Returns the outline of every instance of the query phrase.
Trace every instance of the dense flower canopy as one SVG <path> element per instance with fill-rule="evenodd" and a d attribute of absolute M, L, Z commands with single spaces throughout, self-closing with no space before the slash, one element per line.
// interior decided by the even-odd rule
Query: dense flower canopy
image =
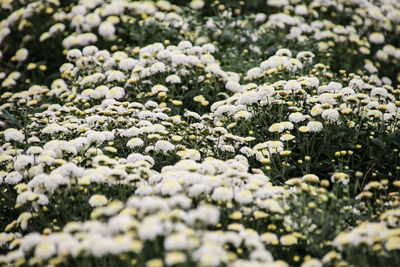
<path fill-rule="evenodd" d="M 10 0 L 0 3 L 0 265 L 11 266 L 275 266 L 398 266 L 400 262 L 400 3 L 396 0 L 259 0 L 250 1 L 224 0 L 163 1 L 97 0 Z"/>

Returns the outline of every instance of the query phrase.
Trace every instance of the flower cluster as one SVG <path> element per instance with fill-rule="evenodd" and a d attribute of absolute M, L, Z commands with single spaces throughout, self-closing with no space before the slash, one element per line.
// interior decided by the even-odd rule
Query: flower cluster
<path fill-rule="evenodd" d="M 309 267 L 332 266 L 392 266 L 400 264 L 400 46 L 400 3 L 393 0 L 345 0 L 331 1 L 275 0 L 233 1 L 223 0 L 163 1 L 97 0 L 62 1 L 29 1 L 16 0 L 0 2 L 0 203 L 0 265 L 11 266 L 232 266 L 296 266 Z"/>

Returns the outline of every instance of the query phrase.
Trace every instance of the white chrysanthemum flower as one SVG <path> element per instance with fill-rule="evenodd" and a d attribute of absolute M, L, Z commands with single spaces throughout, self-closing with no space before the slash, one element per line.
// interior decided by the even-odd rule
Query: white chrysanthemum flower
<path fill-rule="evenodd" d="M 284 90 L 285 91 L 289 93 L 294 93 L 300 91 L 302 88 L 300 83 L 295 80 L 290 80 L 288 81 L 287 81 L 283 88 Z"/>
<path fill-rule="evenodd" d="M 166 254 L 165 259 L 165 264 L 166 262 L 167 266 L 171 266 L 179 264 L 183 264 L 187 261 L 185 253 L 178 251 L 174 251 Z"/>
<path fill-rule="evenodd" d="M 173 75 L 169 75 L 166 79 L 166 82 L 169 83 L 175 84 L 180 83 L 181 83 L 181 79 L 178 75 L 172 74 Z"/>
<path fill-rule="evenodd" d="M 60 126 L 60 125 L 56 123 L 53 123 L 46 126 L 46 127 L 42 129 L 42 133 L 48 134 L 52 135 L 58 133 L 67 133 L 68 131 L 68 129 L 63 126 Z"/>
<path fill-rule="evenodd" d="M 91 207 L 97 207 L 106 205 L 108 200 L 107 199 L 104 195 L 98 194 L 94 194 L 96 195 L 92 195 L 89 200 L 89 203 Z"/>
<path fill-rule="evenodd" d="M 182 190 L 182 186 L 177 180 L 173 179 L 165 179 L 162 183 L 158 185 L 158 188 L 161 194 L 164 195 L 174 195 Z"/>
<path fill-rule="evenodd" d="M 234 119 L 237 120 L 242 118 L 243 119 L 247 120 L 251 118 L 252 116 L 253 115 L 249 112 L 245 110 L 243 110 L 238 112 L 234 115 Z"/>
<path fill-rule="evenodd" d="M 122 59 L 119 63 L 119 65 L 118 65 L 120 69 L 125 71 L 132 70 L 135 66 L 137 64 L 137 60 L 135 60 L 132 58 L 126 58 Z"/>
<path fill-rule="evenodd" d="M 332 105 L 336 103 L 336 98 L 335 100 L 334 94 L 330 93 L 323 93 L 318 96 L 318 101 L 322 104 L 326 104 L 324 103 L 330 104 Z"/>
<path fill-rule="evenodd" d="M 109 21 L 105 21 L 101 23 L 98 29 L 99 34 L 104 37 L 107 38 L 112 37 L 115 33 L 116 29 L 114 25 L 110 22 Z"/>
<path fill-rule="evenodd" d="M 189 5 L 190 7 L 191 8 L 195 10 L 197 10 L 203 8 L 205 3 L 204 2 L 203 0 L 194 0 L 192 1 L 191 1 Z"/>
<path fill-rule="evenodd" d="M 153 240 L 155 239 L 157 235 L 159 235 L 163 234 L 163 225 L 159 218 L 155 216 L 150 216 L 145 218 L 141 224 L 138 229 L 138 235 L 141 240 Z"/>
<path fill-rule="evenodd" d="M 174 150 L 175 149 L 175 145 L 174 145 L 168 141 L 162 140 L 160 140 L 156 142 L 155 146 L 155 150 L 158 151 L 162 151 L 164 153 L 168 151 Z"/>
<path fill-rule="evenodd" d="M 4 131 L 4 136 L 6 141 L 14 141 L 23 142 L 25 139 L 25 135 L 22 133 L 23 132 L 14 128 L 9 128 Z"/>
<path fill-rule="evenodd" d="M 34 159 L 32 156 L 22 155 L 20 156 L 18 156 L 14 163 L 14 166 L 15 170 L 19 171 L 22 170 L 29 165 L 33 165 Z"/>
<path fill-rule="evenodd" d="M 214 206 L 206 204 L 200 206 L 195 210 L 197 219 L 198 219 L 203 222 L 210 225 L 215 225 L 218 223 L 220 215 L 220 212 L 218 208 Z"/>
<path fill-rule="evenodd" d="M 78 49 L 70 49 L 72 50 L 68 51 L 67 55 L 67 59 L 70 61 L 76 61 L 76 60 L 81 58 L 82 56 L 82 52 Z"/>
<path fill-rule="evenodd" d="M 93 56 L 98 52 L 98 48 L 96 46 L 90 45 L 92 46 L 87 46 L 82 49 L 82 52 L 84 56 Z"/>
<path fill-rule="evenodd" d="M 275 54 L 277 56 L 286 56 L 290 58 L 292 57 L 292 53 L 289 49 L 283 48 L 278 50 L 277 50 Z"/>
<path fill-rule="evenodd" d="M 304 115 L 303 114 L 299 112 L 294 112 L 296 113 L 291 113 L 288 118 L 290 122 L 298 123 L 304 121 L 306 119 Z"/>
<path fill-rule="evenodd" d="M 28 56 L 29 53 L 27 49 L 26 48 L 22 48 L 18 50 L 17 51 L 15 55 L 16 60 L 21 62 L 26 60 Z"/>
<path fill-rule="evenodd" d="M 112 252 L 113 241 L 111 238 L 107 237 L 102 237 L 98 235 L 95 235 L 89 239 L 90 244 L 90 248 L 89 246 L 91 252 L 94 256 L 99 257 L 103 256 Z"/>
<path fill-rule="evenodd" d="M 289 141 L 294 139 L 295 137 L 294 135 L 290 134 L 283 134 L 280 138 L 281 141 Z"/>
<path fill-rule="evenodd" d="M 199 151 L 194 149 L 185 149 L 185 150 L 177 152 L 177 155 L 181 157 L 183 159 L 188 159 L 192 160 L 197 161 L 201 159 L 201 155 Z"/>
<path fill-rule="evenodd" d="M 285 128 L 283 124 L 281 123 L 275 123 L 271 125 L 268 129 L 268 131 L 273 133 L 275 132 L 279 132 L 279 133 L 285 130 Z"/>
<path fill-rule="evenodd" d="M 311 121 L 307 123 L 307 127 L 308 127 L 310 132 L 316 132 L 314 133 L 320 132 L 323 128 L 323 124 L 321 122 L 317 121 Z"/>
<path fill-rule="evenodd" d="M 339 113 L 337 109 L 327 109 L 323 111 L 321 115 L 323 119 L 332 122 L 337 122 L 339 119 Z"/>
<path fill-rule="evenodd" d="M 370 94 L 371 94 L 372 98 L 373 97 L 377 96 L 385 98 L 388 96 L 388 91 L 384 88 L 380 87 L 376 87 L 372 89 Z"/>
<path fill-rule="evenodd" d="M 305 85 L 309 87 L 314 87 L 314 88 L 319 86 L 319 81 L 317 77 L 306 77 L 303 82 L 304 82 Z"/>
<path fill-rule="evenodd" d="M 4 179 L 5 183 L 10 184 L 16 184 L 20 182 L 23 178 L 22 174 L 18 172 L 14 171 L 12 172 L 7 174 L 6 178 Z"/>
<path fill-rule="evenodd" d="M 222 187 L 215 188 L 211 197 L 213 200 L 222 201 L 231 201 L 233 197 L 233 194 L 232 189 L 226 188 L 228 187 L 220 186 Z"/>
<path fill-rule="evenodd" d="M 348 184 L 350 180 L 348 175 L 346 173 L 340 172 L 335 172 L 331 177 L 331 182 L 336 183 Z"/>
<path fill-rule="evenodd" d="M 54 244 L 49 242 L 46 242 L 42 243 L 35 248 L 35 257 L 40 258 L 38 259 L 46 260 L 52 257 L 56 252 L 56 248 Z"/>
<path fill-rule="evenodd" d="M 106 72 L 107 80 L 107 82 L 111 82 L 116 81 L 121 82 L 125 80 L 126 78 L 125 74 L 123 72 L 115 70 L 110 70 Z"/>
<path fill-rule="evenodd" d="M 111 90 L 106 86 L 103 85 L 96 87 L 91 93 L 90 97 L 94 99 L 99 99 L 106 96 L 109 90 Z"/>
<path fill-rule="evenodd" d="M 383 34 L 379 32 L 373 32 L 375 33 L 371 33 L 368 38 L 371 43 L 377 44 L 381 44 L 385 42 L 385 39 Z"/>
<path fill-rule="evenodd" d="M 134 138 L 130 139 L 127 143 L 127 146 L 131 148 L 140 147 L 142 147 L 144 145 L 144 141 L 142 139 L 138 138 Z"/>
<path fill-rule="evenodd" d="M 160 84 L 156 84 L 158 85 L 154 85 L 151 89 L 151 92 L 152 94 L 156 94 L 160 92 L 167 92 L 169 91 L 168 88 Z"/>
<path fill-rule="evenodd" d="M 319 177 L 317 175 L 313 174 L 307 174 L 302 177 L 302 181 L 306 182 L 307 183 L 318 183 L 319 181 Z"/>
<path fill-rule="evenodd" d="M 241 190 L 243 191 L 235 192 L 235 200 L 241 204 L 248 204 L 252 202 L 253 200 L 253 196 L 251 192 L 252 191 L 246 190 Z"/>
<path fill-rule="evenodd" d="M 106 96 L 107 99 L 118 99 L 122 98 L 125 94 L 125 89 L 121 87 L 116 86 L 107 91 Z"/>
<path fill-rule="evenodd" d="M 254 19 L 255 22 L 258 23 L 263 23 L 266 19 L 267 18 L 266 14 L 262 13 L 257 13 Z"/>
<path fill-rule="evenodd" d="M 254 67 L 254 68 L 249 69 L 246 74 L 246 77 L 250 80 L 252 80 L 260 78 L 264 76 L 263 70 L 262 69 L 258 67 Z"/>
<path fill-rule="evenodd" d="M 295 14 L 302 16 L 304 16 L 308 15 L 308 9 L 306 5 L 297 5 L 295 8 Z"/>
<path fill-rule="evenodd" d="M 239 82 L 231 80 L 230 80 L 225 84 L 225 88 L 231 91 L 237 93 L 235 92 L 239 92 L 241 91 L 243 87 Z"/>

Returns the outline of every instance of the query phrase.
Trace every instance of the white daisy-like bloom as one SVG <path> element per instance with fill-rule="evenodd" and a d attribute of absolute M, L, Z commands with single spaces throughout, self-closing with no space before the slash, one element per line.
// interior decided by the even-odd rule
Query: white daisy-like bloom
<path fill-rule="evenodd" d="M 108 201 L 106 197 L 104 195 L 98 194 L 94 194 L 96 195 L 92 195 L 89 200 L 89 203 L 91 207 L 97 207 L 106 205 Z"/>
<path fill-rule="evenodd" d="M 159 217 L 155 216 L 147 216 L 140 225 L 138 229 L 138 237 L 142 240 L 154 240 L 158 235 L 162 235 L 164 231 L 163 230 L 163 223 L 161 222 Z"/>
<path fill-rule="evenodd" d="M 298 81 L 294 80 L 288 80 L 284 86 L 283 90 L 289 93 L 294 93 L 300 91 L 302 89 L 301 85 Z"/>
<path fill-rule="evenodd" d="M 156 84 L 158 85 L 154 85 L 151 89 L 151 92 L 152 94 L 156 94 L 160 92 L 167 92 L 169 91 L 168 88 L 160 84 Z"/>
<path fill-rule="evenodd" d="M 372 97 L 377 97 L 375 96 L 386 98 L 388 95 L 388 91 L 384 88 L 380 87 L 376 87 L 372 89 L 370 94 L 371 94 Z"/>
<path fill-rule="evenodd" d="M 322 104 L 326 104 L 324 103 L 330 104 L 331 104 L 331 105 L 336 103 L 336 98 L 335 100 L 334 94 L 330 93 L 323 93 L 318 96 L 318 101 Z"/>
<path fill-rule="evenodd" d="M 305 80 L 304 78 L 303 82 L 307 87 L 311 87 L 315 88 L 319 86 L 319 81 L 317 77 L 305 77 Z"/>
<path fill-rule="evenodd" d="M 221 186 L 222 187 L 215 188 L 211 197 L 213 200 L 222 201 L 231 201 L 233 198 L 233 194 L 232 189 L 227 187 Z"/>
<path fill-rule="evenodd" d="M 268 129 L 268 131 L 273 133 L 276 132 L 280 133 L 284 131 L 285 129 L 284 125 L 281 123 L 275 123 L 271 125 Z"/>
<path fill-rule="evenodd" d="M 228 89 L 230 91 L 235 92 L 239 92 L 241 91 L 243 87 L 239 82 L 231 80 L 230 79 L 227 83 L 226 81 L 225 88 Z"/>
<path fill-rule="evenodd" d="M 343 87 L 341 83 L 335 82 L 331 82 L 327 85 L 330 90 L 330 92 L 339 93 L 342 88 Z"/>
<path fill-rule="evenodd" d="M 110 70 L 106 72 L 107 80 L 107 82 L 111 82 L 116 81 L 121 82 L 125 80 L 126 79 L 126 75 L 123 72 L 115 70 Z"/>
<path fill-rule="evenodd" d="M 197 183 L 199 184 L 195 184 L 190 187 L 189 187 L 188 191 L 188 195 L 192 197 L 197 197 L 202 194 L 206 192 L 208 187 L 203 183 Z"/>
<path fill-rule="evenodd" d="M 321 115 L 323 119 L 332 122 L 337 122 L 339 119 L 339 113 L 337 109 L 327 109 L 323 111 Z"/>
<path fill-rule="evenodd" d="M 107 38 L 112 37 L 115 33 L 116 29 L 114 25 L 111 22 L 107 21 L 103 21 L 99 26 L 98 31 L 101 36 L 105 38 Z"/>
<path fill-rule="evenodd" d="M 144 145 L 144 141 L 142 139 L 138 138 L 133 138 L 129 140 L 127 144 L 128 147 L 133 148 L 138 147 L 142 147 Z"/>
<path fill-rule="evenodd" d="M 106 96 L 107 99 L 118 99 L 122 98 L 125 94 L 125 89 L 121 87 L 116 86 L 107 91 Z"/>
<path fill-rule="evenodd" d="M 166 79 L 166 82 L 169 83 L 175 84 L 180 83 L 181 83 L 181 79 L 178 75 L 174 74 L 171 74 L 173 75 L 169 75 Z"/>
<path fill-rule="evenodd" d="M 97 87 L 92 91 L 91 90 L 90 97 L 94 99 L 99 99 L 105 97 L 110 89 L 106 86 L 102 85 Z"/>
<path fill-rule="evenodd" d="M 294 112 L 296 113 L 291 113 L 288 118 L 290 122 L 298 123 L 304 121 L 306 119 L 304 115 L 303 114 L 299 112 Z"/>
<path fill-rule="evenodd" d="M 174 195 L 181 191 L 182 189 L 182 185 L 176 179 L 168 178 L 164 180 L 155 188 L 163 195 Z"/>
<path fill-rule="evenodd" d="M 15 159 L 14 166 L 15 170 L 20 171 L 27 167 L 29 165 L 33 165 L 34 161 L 34 158 L 32 156 L 24 155 L 19 155 L 21 156 L 17 156 L 16 161 Z"/>
<path fill-rule="evenodd" d="M 162 62 L 157 62 L 152 65 L 151 64 L 150 71 L 153 74 L 163 72 L 165 72 L 166 68 L 165 64 Z"/>
<path fill-rule="evenodd" d="M 348 184 L 350 180 L 349 175 L 345 174 L 347 173 L 339 172 L 335 172 L 331 177 L 331 182 L 334 183 L 341 183 L 345 185 L 347 185 Z"/>
<path fill-rule="evenodd" d="M 272 264 L 273 262 L 273 257 L 271 253 L 263 248 L 259 248 L 254 250 L 250 253 L 250 259 L 253 260 L 264 263 L 265 264 Z"/>
<path fill-rule="evenodd" d="M 75 61 L 81 58 L 82 56 L 82 52 L 78 49 L 72 49 L 68 51 L 67 55 L 67 59 L 70 61 Z"/>
<path fill-rule="evenodd" d="M 253 196 L 251 192 L 252 191 L 246 190 L 241 190 L 243 191 L 235 192 L 235 200 L 241 204 L 248 204 L 252 202 L 253 200 Z"/>
<path fill-rule="evenodd" d="M 381 44 L 385 42 L 385 39 L 383 34 L 379 32 L 373 32 L 375 33 L 371 33 L 368 38 L 371 43 L 376 44 Z"/>
<path fill-rule="evenodd" d="M 254 67 L 254 68 L 249 69 L 246 74 L 246 78 L 249 78 L 247 79 L 252 80 L 260 78 L 264 76 L 263 70 L 262 69 L 258 67 Z"/>
<path fill-rule="evenodd" d="M 295 139 L 295 136 L 291 134 L 283 134 L 280 138 L 281 141 L 289 141 Z"/>
<path fill-rule="evenodd" d="M 132 58 L 124 58 L 119 62 L 118 66 L 121 70 L 128 71 L 133 69 L 138 62 L 138 61 Z"/>
<path fill-rule="evenodd" d="M 18 217 L 17 222 L 18 223 L 19 223 L 22 230 L 26 230 L 28 225 L 29 219 L 33 218 L 32 217 L 32 214 L 29 212 L 24 212 Z"/>
<path fill-rule="evenodd" d="M 29 52 L 26 48 L 22 48 L 18 50 L 17 51 L 15 55 L 16 60 L 21 62 L 26 60 L 28 56 Z"/>
<path fill-rule="evenodd" d="M 320 132 L 323 128 L 323 124 L 321 122 L 317 121 L 311 121 L 307 123 L 307 127 L 309 128 L 309 132 L 313 132 L 315 133 Z"/>
<path fill-rule="evenodd" d="M 49 242 L 44 242 L 35 247 L 35 257 L 40 258 L 38 259 L 46 260 L 52 257 L 56 252 L 56 248 L 54 244 Z"/>
<path fill-rule="evenodd" d="M 189 5 L 190 8 L 196 10 L 203 8 L 205 3 L 204 2 L 203 0 L 192 0 Z"/>
<path fill-rule="evenodd" d="M 56 123 L 53 123 L 48 125 L 40 131 L 43 133 L 52 135 L 58 133 L 67 133 L 68 131 L 68 129 L 63 126 L 60 126 L 60 125 Z"/>
<path fill-rule="evenodd" d="M 12 172 L 11 172 L 7 174 L 5 179 L 4 180 L 5 183 L 10 184 L 18 184 L 23 178 L 22 174 L 18 172 L 14 171 Z"/>
<path fill-rule="evenodd" d="M 152 186 L 145 184 L 143 184 L 139 186 L 138 187 L 135 191 L 135 195 L 141 196 L 152 195 L 154 192 L 154 190 Z M 129 181 L 129 176 L 128 179 Z"/>
<path fill-rule="evenodd" d="M 292 53 L 289 49 L 283 48 L 278 50 L 277 50 L 275 54 L 277 56 L 286 56 L 290 58 L 292 57 Z"/>
<path fill-rule="evenodd" d="M 188 159 L 196 161 L 199 161 L 201 159 L 201 155 L 199 151 L 194 149 L 185 149 L 185 150 L 177 152 L 178 157 L 179 156 L 183 159 Z"/>
<path fill-rule="evenodd" d="M 98 52 L 98 48 L 96 46 L 92 45 L 88 46 L 87 46 L 82 49 L 82 54 L 85 56 L 90 57 L 88 56 L 93 56 Z"/>
<path fill-rule="evenodd" d="M 242 118 L 243 119 L 247 120 L 251 118 L 252 116 L 253 115 L 249 112 L 245 110 L 243 110 L 238 112 L 234 115 L 234 119 L 237 120 Z"/>
<path fill-rule="evenodd" d="M 266 14 L 262 13 L 257 13 L 254 19 L 255 22 L 258 23 L 263 23 L 266 19 L 267 18 Z"/>
<path fill-rule="evenodd" d="M 164 153 L 168 151 L 174 150 L 175 149 L 175 145 L 174 145 L 168 141 L 162 140 L 158 140 L 160 141 L 157 141 L 154 148 L 155 148 L 155 151 L 160 151 Z"/>
<path fill-rule="evenodd" d="M 6 141 L 12 141 L 23 142 L 25 140 L 25 136 L 22 132 L 21 130 L 18 130 L 14 128 L 9 128 L 4 131 L 4 136 Z"/>
<path fill-rule="evenodd" d="M 190 218 L 190 212 L 188 217 L 189 221 L 187 221 L 191 224 L 192 224 L 197 220 L 195 219 L 200 220 L 200 221 L 209 225 L 215 225 L 219 222 L 220 212 L 218 208 L 212 205 L 204 204 L 199 206 L 196 210 L 192 211 L 194 214 L 194 221 L 191 221 L 192 218 Z"/>
<path fill-rule="evenodd" d="M 297 5 L 295 8 L 295 14 L 302 16 L 308 15 L 308 10 L 307 6 L 303 5 Z"/>
<path fill-rule="evenodd" d="M 279 123 L 283 126 L 284 130 L 292 130 L 294 127 L 293 123 L 289 121 L 283 121 Z"/>
<path fill-rule="evenodd" d="M 97 257 L 101 257 L 112 252 L 113 242 L 113 240 L 109 237 L 103 237 L 98 234 L 95 234 L 90 237 L 87 242 L 91 253 L 95 256 Z"/>

